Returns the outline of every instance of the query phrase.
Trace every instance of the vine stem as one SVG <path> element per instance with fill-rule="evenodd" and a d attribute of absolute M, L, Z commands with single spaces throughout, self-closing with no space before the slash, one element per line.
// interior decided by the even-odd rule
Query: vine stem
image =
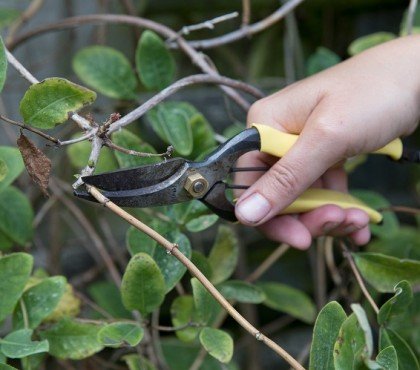
<path fill-rule="evenodd" d="M 340 247 L 342 248 L 344 256 L 347 260 L 363 293 L 368 301 L 375 312 L 377 314 L 379 313 L 379 309 L 372 297 L 368 291 L 361 275 L 355 263 L 350 251 L 349 251 L 347 247 L 343 241 L 340 241 Z"/>
<path fill-rule="evenodd" d="M 296 361 L 290 354 L 272 340 L 265 336 L 246 320 L 219 292 L 214 286 L 194 264 L 183 254 L 179 250 L 176 244 L 172 243 L 150 227 L 146 225 L 105 197 L 99 190 L 92 186 L 87 186 L 88 192 L 101 204 L 125 220 L 133 226 L 146 234 L 157 242 L 166 249 L 168 254 L 172 255 L 180 261 L 190 272 L 195 277 L 196 277 L 207 290 L 229 314 L 233 319 L 258 340 L 265 344 L 291 365 L 294 369 L 301 370 L 305 370 L 303 366 Z"/>

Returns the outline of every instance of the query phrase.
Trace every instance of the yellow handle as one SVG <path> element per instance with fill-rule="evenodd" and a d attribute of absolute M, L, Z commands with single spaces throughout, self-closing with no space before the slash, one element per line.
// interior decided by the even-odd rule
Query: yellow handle
<path fill-rule="evenodd" d="M 282 214 L 293 213 L 299 213 L 306 212 L 327 204 L 333 204 L 345 209 L 352 208 L 357 208 L 366 212 L 369 216 L 372 223 L 380 223 L 383 217 L 380 213 L 364 204 L 364 203 L 348 194 L 330 190 L 322 189 L 308 189 L 288 207 L 281 212 Z M 283 157 L 290 148 L 294 145 L 298 138 L 298 135 L 288 134 L 275 129 L 269 126 L 258 124 L 253 124 L 260 134 L 261 144 L 260 150 L 265 153 L 279 157 Z M 402 155 L 402 151 L 403 147 L 400 139 L 397 139 L 373 153 L 378 154 L 382 154 L 387 155 L 396 160 L 400 159 Z"/>

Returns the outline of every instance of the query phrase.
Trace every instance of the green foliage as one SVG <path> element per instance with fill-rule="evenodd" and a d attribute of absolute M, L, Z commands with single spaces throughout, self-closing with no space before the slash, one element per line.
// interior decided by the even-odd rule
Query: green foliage
<path fill-rule="evenodd" d="M 0 348 L 4 355 L 10 358 L 22 358 L 31 355 L 39 353 L 46 352 L 49 350 L 49 344 L 47 340 L 39 341 L 32 341 L 31 337 L 34 331 L 30 329 L 19 329 L 21 330 L 14 331 L 8 334 L 7 336 L 0 340 Z"/>
<path fill-rule="evenodd" d="M 159 90 L 163 89 L 173 81 L 175 73 L 175 63 L 173 58 L 162 39 L 157 34 L 152 31 L 147 30 L 142 33 L 137 46 L 136 53 L 136 64 L 137 72 L 142 82 L 147 89 L 154 90 L 154 89 Z"/>
<path fill-rule="evenodd" d="M 175 328 L 179 328 L 175 333 L 180 340 L 185 342 L 189 342 L 195 339 L 201 329 L 197 327 L 200 320 L 198 312 L 195 307 L 194 298 L 190 295 L 184 295 L 176 298 L 172 303 L 170 311 L 171 313 L 172 323 Z"/>
<path fill-rule="evenodd" d="M 7 175 L 9 171 L 9 170 L 5 161 L 1 159 L 0 160 L 0 182 L 4 180 Z"/>
<path fill-rule="evenodd" d="M 211 215 L 203 215 L 193 219 L 186 223 L 185 226 L 188 231 L 193 232 L 193 233 L 202 231 L 207 229 L 216 223 L 218 219 L 218 216 L 214 214 L 209 214 Z"/>
<path fill-rule="evenodd" d="M 3 89 L 6 78 L 7 72 L 7 58 L 5 48 L 3 41 L 3 40 L 0 36 L 0 93 Z M 0 19 L 0 23 L 1 25 L 1 21 Z"/>
<path fill-rule="evenodd" d="M 15 306 L 23 292 L 25 286 L 29 278 L 33 263 L 33 259 L 30 255 L 22 253 L 14 253 L 0 258 L 0 297 L 3 297 L 0 301 L 0 322 L 4 320 L 8 315 L 12 313 Z"/>
<path fill-rule="evenodd" d="M 332 51 L 324 47 L 318 47 L 315 53 L 312 54 L 308 59 L 306 69 L 306 74 L 309 76 L 315 74 L 324 70 L 337 64 L 341 61 L 340 57 Z"/>
<path fill-rule="evenodd" d="M 132 257 L 127 267 L 123 277 L 121 288 L 122 301 L 125 307 L 130 310 L 138 310 L 144 315 L 150 313 L 160 305 L 164 299 L 166 290 L 164 278 L 157 264 L 148 254 L 143 253 L 139 253 Z"/>
<path fill-rule="evenodd" d="M 348 50 L 349 55 L 353 56 L 360 53 L 365 50 L 383 43 L 392 40 L 396 38 L 396 35 L 388 32 L 379 32 L 361 37 L 355 40 L 349 45 Z"/>
<path fill-rule="evenodd" d="M 250 283 L 238 280 L 230 280 L 222 283 L 217 287 L 222 294 L 226 299 L 230 299 L 245 303 L 251 303 L 255 304 L 262 303 L 266 298 L 264 293 L 262 289 Z"/>
<path fill-rule="evenodd" d="M 73 68 L 80 80 L 100 93 L 108 97 L 118 99 L 136 99 L 137 79 L 127 58 L 120 52 L 110 47 L 96 45 L 84 48 L 77 53 L 73 59 Z"/>
<path fill-rule="evenodd" d="M 10 185 L 22 172 L 24 168 L 24 164 L 20 153 L 18 149 L 13 147 L 5 146 L 0 146 L 0 158 L 4 163 L 7 168 L 7 173 L 3 174 L 3 178 L 0 182 L 0 191 L 1 191 Z"/>
<path fill-rule="evenodd" d="M 135 346 L 142 340 L 144 333 L 144 329 L 137 324 L 125 322 L 116 322 L 107 325 L 100 329 L 98 333 L 98 338 L 99 342 L 108 347 L 119 347 L 127 344 L 131 346 Z"/>
<path fill-rule="evenodd" d="M 221 225 L 218 230 L 215 242 L 211 250 L 208 258 L 212 271 L 212 282 L 215 284 L 222 282 L 229 278 L 235 270 L 238 258 L 239 248 L 238 241 L 231 228 Z"/>
<path fill-rule="evenodd" d="M 14 8 L 10 8 L 2 7 L 0 9 L 0 28 L 3 28 L 8 26 L 16 20 L 21 15 L 20 11 Z"/>
<path fill-rule="evenodd" d="M 217 316 L 220 311 L 221 307 L 219 303 L 215 299 L 204 287 L 196 278 L 192 278 L 191 282 L 195 307 L 198 313 L 198 317 L 200 318 L 200 324 L 209 324 L 213 323 Z"/>
<path fill-rule="evenodd" d="M 343 309 L 339 303 L 333 301 L 324 306 L 323 308 L 319 313 L 315 323 L 310 354 L 310 361 L 309 370 L 315 370 L 319 369 L 326 370 L 334 370 L 334 362 L 333 353 L 334 345 L 337 339 L 341 326 L 347 317 Z"/>
<path fill-rule="evenodd" d="M 103 349 L 103 345 L 98 339 L 98 334 L 102 326 L 95 324 L 79 322 L 75 320 L 63 319 L 56 324 L 40 333 L 40 337 L 43 339 L 47 339 L 50 345 L 49 353 L 54 356 L 61 359 L 67 359 L 78 360 L 86 358 Z"/>
<path fill-rule="evenodd" d="M 20 112 L 26 124 L 43 129 L 50 129 L 67 121 L 69 112 L 76 112 L 86 105 L 91 104 L 96 98 L 96 94 L 92 91 L 62 78 L 48 78 L 36 84 L 31 85 L 20 102 Z"/>
<path fill-rule="evenodd" d="M 390 346 L 380 351 L 376 358 L 376 362 L 385 370 L 394 370 L 398 369 L 398 360 L 396 351 L 394 347 Z"/>
<path fill-rule="evenodd" d="M 381 292 L 392 292 L 396 284 L 403 279 L 413 284 L 418 284 L 420 281 L 420 261 L 404 259 L 400 259 L 376 253 L 356 253 L 353 254 L 356 264 L 362 275 L 375 289 Z"/>
<path fill-rule="evenodd" d="M 416 34 L 420 33 L 420 7 L 416 6 L 414 14 L 412 34 Z M 404 13 L 402 21 L 400 25 L 400 36 L 404 36 L 407 35 L 407 26 L 408 8 Z"/>
<path fill-rule="evenodd" d="M 126 363 L 128 367 L 129 370 L 156 370 L 156 369 L 152 363 L 142 356 L 135 354 L 130 354 L 122 357 L 122 358 Z"/>
<path fill-rule="evenodd" d="M 396 351 L 398 359 L 398 369 L 403 370 L 415 369 L 419 369 L 420 367 L 418 360 L 415 354 L 408 344 L 401 336 L 391 329 L 387 329 L 382 327 L 380 330 L 380 342 L 379 346 L 381 350 L 382 350 L 390 346 L 394 347 Z"/>
<path fill-rule="evenodd" d="M 275 310 L 287 313 L 307 323 L 311 323 L 314 322 L 316 314 L 316 309 L 314 304 L 306 294 L 299 290 L 286 285 L 274 282 L 263 282 L 258 284 L 265 294 L 266 297 L 263 304 Z"/>
<path fill-rule="evenodd" d="M 410 284 L 406 281 L 401 281 L 394 287 L 395 295 L 382 305 L 378 314 L 378 324 L 383 325 L 387 325 L 391 321 L 397 316 L 404 314 L 407 308 L 411 304 L 413 297 L 412 290 Z"/>
<path fill-rule="evenodd" d="M 199 337 L 201 343 L 208 353 L 212 356 L 218 360 L 223 363 L 227 363 L 231 360 L 233 353 L 233 341 L 230 335 L 224 331 L 207 327 L 201 330 Z"/>

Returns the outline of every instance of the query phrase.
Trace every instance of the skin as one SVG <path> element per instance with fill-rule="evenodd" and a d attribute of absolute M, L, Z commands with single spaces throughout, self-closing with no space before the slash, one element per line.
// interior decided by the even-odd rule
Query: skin
<path fill-rule="evenodd" d="M 398 137 L 408 135 L 414 131 L 420 118 L 420 35 L 402 38 L 377 46 L 320 73 L 293 84 L 253 104 L 247 116 L 248 126 L 254 123 L 262 123 L 283 131 L 300 135 L 298 141 L 281 160 L 259 152 L 250 152 L 240 158 L 238 166 L 272 166 L 263 176 L 259 173 L 239 173 L 236 183 L 253 185 L 241 194 L 236 204 L 236 217 L 244 224 L 257 227 L 271 239 L 289 244 L 300 249 L 307 249 L 311 244 L 312 238 L 320 235 L 349 236 L 356 244 L 363 245 L 370 240 L 369 219 L 366 213 L 357 209 L 345 209 L 332 205 L 326 205 L 304 214 L 279 216 L 279 212 L 295 200 L 303 191 L 312 186 L 347 192 L 347 177 L 341 166 L 346 158 L 376 150 Z"/>

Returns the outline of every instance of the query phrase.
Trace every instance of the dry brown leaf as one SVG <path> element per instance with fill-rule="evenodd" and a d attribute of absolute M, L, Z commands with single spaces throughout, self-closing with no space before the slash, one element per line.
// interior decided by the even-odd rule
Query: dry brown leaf
<path fill-rule="evenodd" d="M 47 191 L 51 168 L 51 161 L 40 149 L 36 147 L 34 143 L 21 133 L 21 134 L 17 141 L 17 144 L 23 158 L 24 163 L 27 171 L 31 178 L 40 188 L 44 195 L 49 196 L 48 189 Z"/>

